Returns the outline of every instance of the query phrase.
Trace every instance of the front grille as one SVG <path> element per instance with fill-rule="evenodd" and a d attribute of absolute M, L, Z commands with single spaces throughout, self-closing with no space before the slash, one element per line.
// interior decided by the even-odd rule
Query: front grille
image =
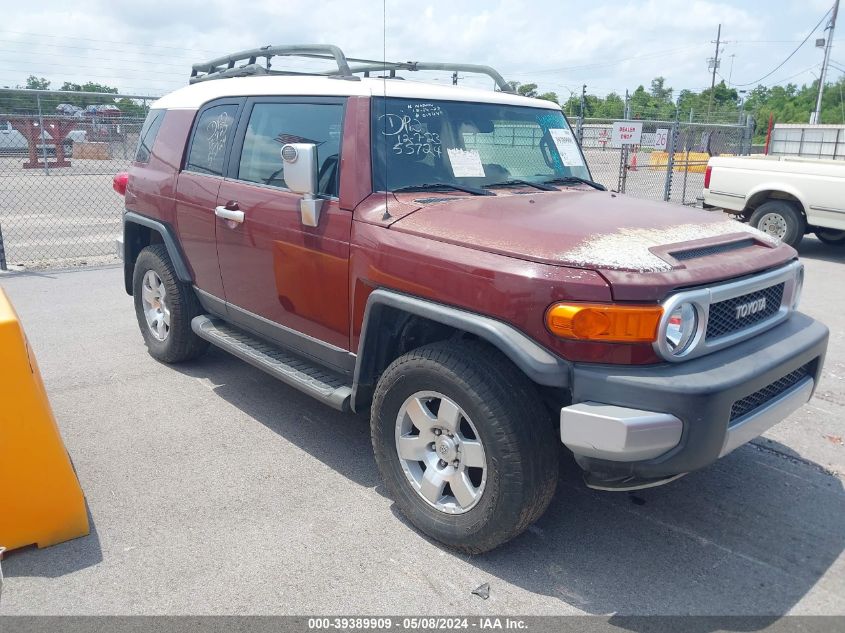
<path fill-rule="evenodd" d="M 760 407 L 783 393 L 811 374 L 812 365 L 816 361 L 812 361 L 775 381 L 763 388 L 733 403 L 730 418 L 731 423 Z"/>
<path fill-rule="evenodd" d="M 755 240 L 750 238 L 732 242 L 714 245 L 669 253 L 670 256 L 679 261 L 684 261 L 697 258 L 714 255 L 750 247 L 755 245 Z"/>
<path fill-rule="evenodd" d="M 709 316 L 706 333 L 706 339 L 711 340 L 739 331 L 768 319 L 777 313 L 780 309 L 784 290 L 784 283 L 780 283 L 764 289 L 711 304 L 709 311 Z M 765 298 L 765 308 L 737 319 L 737 308 L 745 304 L 755 302 Z"/>

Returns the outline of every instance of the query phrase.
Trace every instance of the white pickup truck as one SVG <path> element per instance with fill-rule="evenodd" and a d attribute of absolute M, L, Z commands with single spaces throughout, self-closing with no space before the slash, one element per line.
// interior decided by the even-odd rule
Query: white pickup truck
<path fill-rule="evenodd" d="M 705 173 L 703 197 L 705 208 L 721 208 L 769 234 L 793 246 L 797 246 L 806 232 L 813 232 L 823 243 L 845 246 L 845 161 L 781 156 L 748 156 L 744 157 L 714 157 L 709 160 Z"/>

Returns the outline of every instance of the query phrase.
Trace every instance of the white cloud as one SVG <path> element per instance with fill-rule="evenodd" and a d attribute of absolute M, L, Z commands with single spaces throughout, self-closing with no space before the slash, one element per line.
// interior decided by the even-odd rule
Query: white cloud
<path fill-rule="evenodd" d="M 727 77 L 730 53 L 734 53 L 733 80 L 746 81 L 766 73 L 796 45 L 829 5 L 823 0 L 801 3 L 754 1 L 739 5 L 715 0 L 673 0 L 566 2 L 559 0 L 492 0 L 471 2 L 388 0 L 386 31 L 381 0 L 252 0 L 246 4 L 229 0 L 147 0 L 140 2 L 44 0 L 21 10 L 19 0 L 0 0 L 7 31 L 0 30 L 0 85 L 22 83 L 29 74 L 48 77 L 56 88 L 64 81 L 107 83 L 127 91 L 160 94 L 186 83 L 191 64 L 234 51 L 272 43 L 337 43 L 349 56 L 381 59 L 385 46 L 388 59 L 467 62 L 493 65 L 509 79 L 532 81 L 565 97 L 584 83 L 597 94 L 634 88 L 661 74 L 672 87 L 699 89 L 709 84 L 706 61 L 712 54 L 716 27 L 721 22 L 726 43 L 721 74 Z M 818 52 L 807 45 L 773 81 L 821 61 Z M 773 44 L 758 40 L 793 40 Z M 811 81 L 809 74 L 795 80 Z"/>

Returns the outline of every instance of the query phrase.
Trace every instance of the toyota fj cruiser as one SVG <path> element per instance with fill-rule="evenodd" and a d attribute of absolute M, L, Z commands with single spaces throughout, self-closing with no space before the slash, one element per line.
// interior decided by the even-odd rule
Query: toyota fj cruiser
<path fill-rule="evenodd" d="M 514 95 L 500 75 L 489 67 L 452 64 L 390 63 L 348 59 L 333 46 L 259 48 L 194 66 L 190 85 L 156 101 L 146 119 L 130 171 L 115 177 L 114 188 L 125 195 L 123 253 L 126 291 L 133 296 L 139 327 L 151 355 L 167 364 L 197 358 L 212 343 L 336 409 L 369 414 L 374 455 L 385 484 L 401 511 L 424 533 L 466 552 L 484 552 L 514 537 L 542 515 L 555 492 L 563 443 L 583 470 L 588 486 L 612 491 L 659 485 L 714 462 L 779 421 L 809 400 L 820 374 L 828 336 L 827 328 L 796 310 L 804 275 L 794 249 L 752 228 L 706 211 L 620 196 L 593 182 L 580 147 L 558 104 Z M 498 87 L 490 91 L 400 80 L 396 74 L 431 69 L 486 73 Z M 270 58 L 290 55 L 331 61 L 332 69 L 305 76 L 271 67 Z"/>

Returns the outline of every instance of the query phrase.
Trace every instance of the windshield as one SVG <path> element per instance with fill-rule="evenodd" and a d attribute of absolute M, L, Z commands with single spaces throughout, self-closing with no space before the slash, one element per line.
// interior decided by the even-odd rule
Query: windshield
<path fill-rule="evenodd" d="M 381 191 L 435 184 L 483 187 L 517 180 L 541 183 L 548 180 L 573 176 L 590 179 L 590 175 L 571 129 L 560 110 L 496 104 L 392 98 L 374 98 L 372 124 L 373 168 L 374 190 Z"/>

